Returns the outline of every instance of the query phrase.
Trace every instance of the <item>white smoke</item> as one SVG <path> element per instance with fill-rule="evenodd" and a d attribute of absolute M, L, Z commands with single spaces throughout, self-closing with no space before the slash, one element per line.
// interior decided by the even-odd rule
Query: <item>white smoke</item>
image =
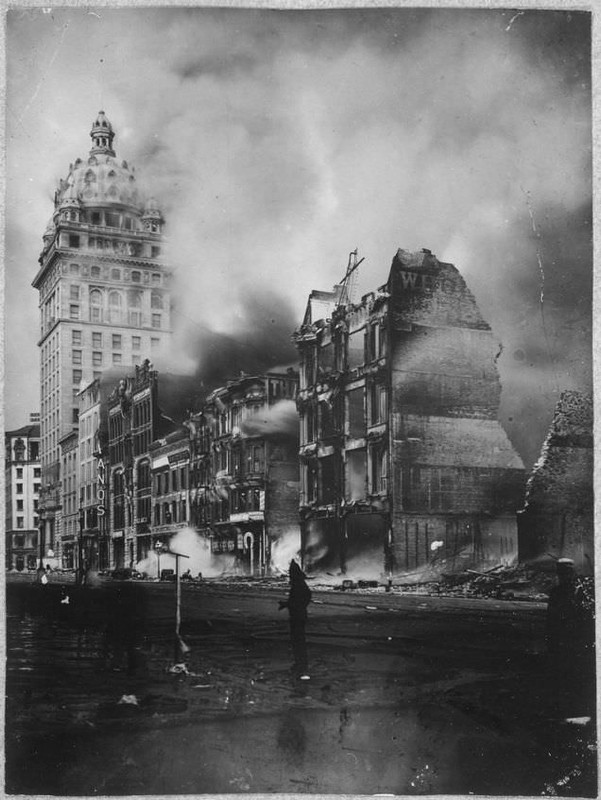
<path fill-rule="evenodd" d="M 292 559 L 299 560 L 301 547 L 300 532 L 298 528 L 292 528 L 271 544 L 271 563 L 272 571 L 276 573 L 287 573 Z"/>
<path fill-rule="evenodd" d="M 269 407 L 261 408 L 259 412 L 243 421 L 241 427 L 242 434 L 248 436 L 265 436 L 281 434 L 288 435 L 298 435 L 299 427 L 299 419 L 295 401 L 288 399 L 284 399 Z"/>
<path fill-rule="evenodd" d="M 227 554 L 214 555 L 211 551 L 209 542 L 206 538 L 202 537 L 192 528 L 183 528 L 171 537 L 169 541 L 169 551 L 161 552 L 159 556 L 155 551 L 150 551 L 147 558 L 140 561 L 136 566 L 137 570 L 146 574 L 151 577 L 158 577 L 159 570 L 176 568 L 176 558 L 173 552 L 186 557 L 180 559 L 180 574 L 189 570 L 193 577 L 198 577 L 199 573 L 204 577 L 217 577 L 232 572 L 234 567 L 234 556 Z"/>

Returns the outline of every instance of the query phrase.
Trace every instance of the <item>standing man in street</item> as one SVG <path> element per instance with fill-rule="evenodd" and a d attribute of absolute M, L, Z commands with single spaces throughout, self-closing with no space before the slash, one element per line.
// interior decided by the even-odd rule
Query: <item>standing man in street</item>
<path fill-rule="evenodd" d="M 279 602 L 279 609 L 288 608 L 290 620 L 290 630 L 295 672 L 301 680 L 309 680 L 307 652 L 305 633 L 305 629 L 307 617 L 307 607 L 311 600 L 311 592 L 306 582 L 304 573 L 294 559 L 290 562 L 289 573 L 290 586 L 288 600 Z"/>
<path fill-rule="evenodd" d="M 550 668 L 557 685 L 556 694 L 561 705 L 566 706 L 566 713 L 576 716 L 584 710 L 594 696 L 595 670 L 595 633 L 594 600 L 587 592 L 584 583 L 576 574 L 573 560 L 561 557 L 556 563 L 557 584 L 550 591 L 548 604 L 546 626 L 546 637 Z"/>

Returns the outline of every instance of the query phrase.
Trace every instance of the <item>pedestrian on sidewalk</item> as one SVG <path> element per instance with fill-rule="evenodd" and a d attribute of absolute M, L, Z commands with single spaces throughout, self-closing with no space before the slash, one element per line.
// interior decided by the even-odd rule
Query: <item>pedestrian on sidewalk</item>
<path fill-rule="evenodd" d="M 307 608 L 311 600 L 311 592 L 306 582 L 304 573 L 294 559 L 290 562 L 289 573 L 290 587 L 287 601 L 279 601 L 279 609 L 287 608 L 289 612 L 291 641 L 294 660 L 294 671 L 301 680 L 308 680 L 308 662 L 305 629 L 307 618 Z"/>

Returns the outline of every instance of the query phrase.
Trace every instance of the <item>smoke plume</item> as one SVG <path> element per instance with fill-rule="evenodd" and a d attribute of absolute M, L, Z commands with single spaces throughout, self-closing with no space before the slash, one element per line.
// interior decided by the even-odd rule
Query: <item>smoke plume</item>
<path fill-rule="evenodd" d="M 7 55 L 7 325 L 29 333 L 11 338 L 7 352 L 8 407 L 14 415 L 27 385 L 32 398 L 38 398 L 35 293 L 29 288 L 57 177 L 89 149 L 88 130 L 101 101 L 116 130 L 116 154 L 134 164 L 164 211 L 169 239 L 168 256 L 177 269 L 178 293 L 173 371 L 185 350 L 189 367 L 220 383 L 237 370 L 258 371 L 265 363 L 258 354 L 266 347 L 268 365 L 290 361 L 289 335 L 298 324 L 310 289 L 329 288 L 343 276 L 348 251 L 360 248 L 359 293 L 382 284 L 398 246 L 411 250 L 426 247 L 461 270 L 485 317 L 505 347 L 499 363 L 504 390 L 502 418 L 527 464 L 536 458 L 560 390 L 591 386 L 591 150 L 590 13 L 527 10 L 514 20 L 512 10 L 413 8 L 301 10 L 201 8 L 104 8 L 99 16 L 74 7 L 9 12 Z M 22 58 L 35 47 L 37 59 Z"/>

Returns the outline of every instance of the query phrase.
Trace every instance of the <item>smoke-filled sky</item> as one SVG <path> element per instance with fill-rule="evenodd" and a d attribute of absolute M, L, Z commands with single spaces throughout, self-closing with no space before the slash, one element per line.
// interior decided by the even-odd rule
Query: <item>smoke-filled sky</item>
<path fill-rule="evenodd" d="M 178 265 L 177 348 L 169 370 L 240 366 L 236 342 L 259 363 L 272 364 L 295 356 L 287 338 L 300 321 L 310 289 L 328 289 L 343 276 L 349 252 L 358 246 L 361 263 L 357 296 L 384 283 L 395 250 L 426 247 L 461 270 L 503 348 L 498 364 L 504 388 L 500 418 L 528 465 L 537 455 L 560 390 L 591 387 L 591 153 L 590 14 L 572 11 L 429 9 L 242 10 L 192 7 L 119 9 L 81 7 L 9 11 L 7 34 L 7 132 L 6 361 L 5 423 L 8 428 L 26 424 L 28 412 L 39 408 L 37 292 L 31 287 L 56 184 L 76 158 L 88 156 L 91 122 L 102 107 L 116 130 L 115 148 L 159 201 L 167 220 L 171 259 Z"/>

